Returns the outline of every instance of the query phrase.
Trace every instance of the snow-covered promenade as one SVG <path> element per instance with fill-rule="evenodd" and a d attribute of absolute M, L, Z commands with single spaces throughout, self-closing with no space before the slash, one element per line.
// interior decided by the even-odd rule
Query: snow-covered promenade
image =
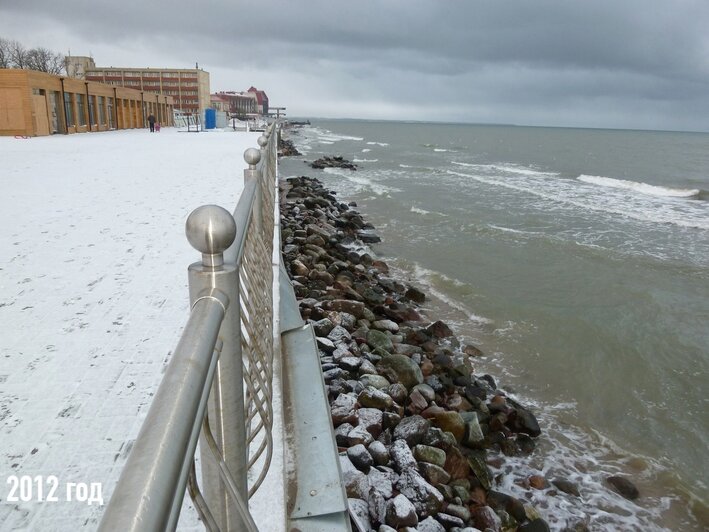
<path fill-rule="evenodd" d="M 187 265 L 200 259 L 184 237 L 184 221 L 191 210 L 205 203 L 216 203 L 232 211 L 242 187 L 244 149 L 257 146 L 258 133 L 206 132 L 197 134 L 165 129 L 158 133 L 139 130 L 20 139 L 0 137 L 0 189 L 2 193 L 0 244 L 0 530 L 94 530 L 102 510 L 95 504 L 67 499 L 71 483 L 100 484 L 106 503 L 162 375 L 163 367 L 177 341 L 188 314 Z M 8 502 L 14 479 L 33 477 L 31 500 L 23 501 L 17 488 L 18 502 Z M 38 500 L 40 486 L 45 500 L 55 481 L 57 501 Z"/>

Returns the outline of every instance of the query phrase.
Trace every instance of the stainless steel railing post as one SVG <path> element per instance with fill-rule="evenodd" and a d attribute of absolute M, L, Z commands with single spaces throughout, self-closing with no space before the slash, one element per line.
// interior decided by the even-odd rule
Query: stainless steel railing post
<path fill-rule="evenodd" d="M 244 158 L 250 168 L 244 170 L 244 183 L 246 187 L 250 179 L 257 183 L 256 192 L 253 208 L 253 221 L 256 223 L 254 229 L 260 236 L 262 231 L 262 209 L 263 205 L 262 180 L 262 172 L 257 167 L 262 157 L 262 151 L 255 148 L 249 148 L 244 153 Z"/>
<path fill-rule="evenodd" d="M 219 338 L 223 344 L 207 406 L 207 414 L 216 445 L 234 481 L 236 489 L 243 500 L 247 500 L 247 452 L 244 427 L 244 402 L 238 270 L 235 264 L 225 263 L 222 252 L 231 242 L 224 246 L 226 235 L 235 233 L 237 229 L 233 217 L 223 208 L 213 205 L 197 208 L 190 216 L 187 226 L 187 233 L 190 243 L 202 253 L 202 261 L 190 265 L 188 270 L 190 299 L 193 306 L 205 289 L 215 288 L 226 294 L 230 302 L 219 332 Z M 204 497 L 215 520 L 223 531 L 248 529 L 220 473 L 218 458 L 214 456 L 203 432 L 200 438 L 200 452 Z"/>

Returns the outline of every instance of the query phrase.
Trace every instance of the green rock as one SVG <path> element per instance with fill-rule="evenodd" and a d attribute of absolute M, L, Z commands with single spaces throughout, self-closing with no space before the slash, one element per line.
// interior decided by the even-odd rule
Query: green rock
<path fill-rule="evenodd" d="M 409 390 L 416 385 L 423 383 L 423 375 L 418 365 L 409 358 L 403 355 L 391 355 L 384 358 L 378 363 L 377 367 L 381 375 L 394 382 L 398 382 L 402 384 Z"/>
<path fill-rule="evenodd" d="M 413 454 L 417 461 L 436 465 L 442 468 L 445 464 L 446 458 L 446 454 L 442 449 L 420 444 L 414 447 Z"/>
<path fill-rule="evenodd" d="M 468 457 L 468 462 L 472 471 L 485 490 L 490 490 L 492 477 L 490 472 L 484 460 L 477 456 L 473 455 Z"/>
<path fill-rule="evenodd" d="M 393 344 L 389 336 L 385 333 L 381 331 L 374 329 L 370 329 L 367 333 L 366 341 L 369 346 L 374 350 L 378 349 L 382 349 L 387 352 L 391 352 L 393 349 Z"/>
<path fill-rule="evenodd" d="M 361 383 L 365 386 L 371 386 L 379 390 L 384 389 L 389 387 L 391 383 L 384 377 L 380 375 L 366 374 L 359 378 Z"/>
<path fill-rule="evenodd" d="M 462 418 L 458 412 L 450 411 L 443 411 L 435 414 L 432 418 L 432 424 L 445 432 L 451 432 L 458 442 L 462 441 L 465 431 L 465 424 Z"/>
<path fill-rule="evenodd" d="M 367 408 L 372 408 L 381 410 L 385 410 L 393 405 L 393 401 L 391 397 L 382 391 L 371 386 L 367 386 L 359 395 L 357 399 L 360 405 Z"/>
<path fill-rule="evenodd" d="M 484 435 L 477 419 L 477 415 L 473 412 L 469 419 L 465 421 L 465 427 L 464 436 L 462 443 L 467 446 L 473 448 L 480 446 L 484 441 Z"/>

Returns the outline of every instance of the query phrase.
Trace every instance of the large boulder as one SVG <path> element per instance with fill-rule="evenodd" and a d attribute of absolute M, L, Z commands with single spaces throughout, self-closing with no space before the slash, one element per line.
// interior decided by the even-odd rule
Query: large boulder
<path fill-rule="evenodd" d="M 408 357 L 401 355 L 391 355 L 382 359 L 377 365 L 379 373 L 392 382 L 398 382 L 404 385 L 407 389 L 411 389 L 416 385 L 424 382 L 423 375 L 419 366 Z"/>

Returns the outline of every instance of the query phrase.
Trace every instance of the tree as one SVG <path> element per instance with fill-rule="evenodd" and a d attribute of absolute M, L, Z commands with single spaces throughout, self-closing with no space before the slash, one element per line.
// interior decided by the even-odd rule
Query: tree
<path fill-rule="evenodd" d="M 28 68 L 28 51 L 19 41 L 15 40 L 11 40 L 9 43 L 10 58 L 10 62 L 13 68 L 17 68 L 22 69 Z"/>
<path fill-rule="evenodd" d="M 0 68 L 11 68 L 10 53 L 10 41 L 6 39 L 0 37 Z"/>
<path fill-rule="evenodd" d="M 52 74 L 61 74 L 65 66 L 65 57 L 61 54 L 57 54 L 46 48 L 38 47 L 27 51 L 26 56 L 27 68 L 38 71 L 45 72 Z"/>

